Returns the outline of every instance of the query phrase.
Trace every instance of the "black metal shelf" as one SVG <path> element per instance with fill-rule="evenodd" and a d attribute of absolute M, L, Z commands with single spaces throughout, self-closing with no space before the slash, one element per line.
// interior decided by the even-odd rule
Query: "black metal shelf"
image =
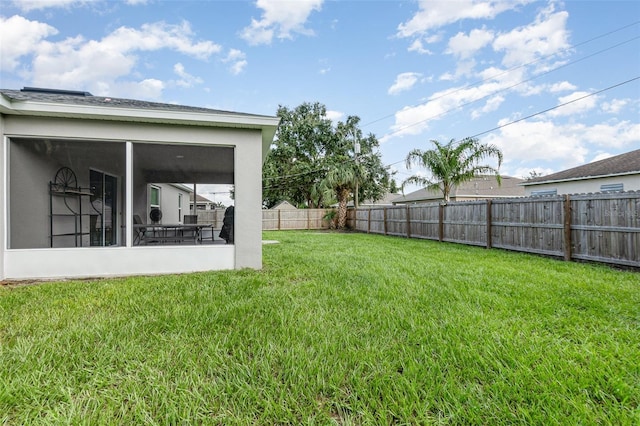
<path fill-rule="evenodd" d="M 82 211 L 83 198 L 93 196 L 92 192 L 88 189 L 77 186 L 77 180 L 74 172 L 69 167 L 62 167 L 57 172 L 53 181 L 49 182 L 50 208 L 49 214 L 50 228 L 50 247 L 54 248 L 54 241 L 56 237 L 74 237 L 75 248 L 83 245 L 82 237 L 91 233 L 83 231 L 83 217 L 91 215 Z M 61 227 L 71 226 L 67 221 L 60 223 L 65 218 L 73 218 L 73 231 L 63 232 L 54 232 L 54 226 L 57 225 Z M 54 198 L 62 198 L 64 206 L 58 205 L 54 205 Z M 66 208 L 65 212 L 56 209 Z"/>

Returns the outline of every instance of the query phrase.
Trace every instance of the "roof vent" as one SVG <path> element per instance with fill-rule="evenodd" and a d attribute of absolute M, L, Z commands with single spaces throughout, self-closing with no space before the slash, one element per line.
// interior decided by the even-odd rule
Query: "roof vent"
<path fill-rule="evenodd" d="M 85 97 L 90 96 L 94 96 L 90 93 L 85 91 L 77 91 L 67 90 L 53 89 L 43 88 L 29 87 L 25 87 L 20 91 L 24 92 L 37 93 L 54 94 L 72 96 L 81 96 Z"/>

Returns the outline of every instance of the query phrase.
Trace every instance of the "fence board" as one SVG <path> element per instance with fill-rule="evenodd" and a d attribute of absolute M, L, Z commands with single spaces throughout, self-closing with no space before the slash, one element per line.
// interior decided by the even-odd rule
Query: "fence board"
<path fill-rule="evenodd" d="M 453 203 L 442 206 L 438 204 L 420 204 L 356 210 L 352 217 L 353 228 L 359 231 L 402 236 L 411 238 L 440 239 L 444 241 L 512 250 L 559 257 L 568 260 L 577 259 L 640 267 L 640 192 L 626 192 L 622 193 L 586 194 L 579 195 L 501 199 Z"/>

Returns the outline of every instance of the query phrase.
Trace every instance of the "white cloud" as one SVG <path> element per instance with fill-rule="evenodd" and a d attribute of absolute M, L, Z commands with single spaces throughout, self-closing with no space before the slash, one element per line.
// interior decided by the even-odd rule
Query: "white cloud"
<path fill-rule="evenodd" d="M 397 35 L 400 37 L 410 37 L 417 36 L 455 22 L 466 19 L 491 19 L 505 11 L 514 9 L 521 5 L 531 2 L 533 0 L 470 0 L 448 1 L 439 1 L 421 0 L 419 3 L 419 11 L 408 21 L 399 25 Z"/>
<path fill-rule="evenodd" d="M 521 167 L 508 174 L 511 176 L 523 179 L 529 178 L 532 172 L 535 172 L 537 176 L 541 176 L 548 175 L 555 172 L 556 170 L 550 168 L 534 167 Z"/>
<path fill-rule="evenodd" d="M 499 107 L 505 100 L 504 96 L 497 95 L 499 96 L 494 96 L 488 99 L 484 106 L 482 108 L 472 111 L 471 116 L 474 120 L 490 112 L 497 110 Z"/>
<path fill-rule="evenodd" d="M 142 25 L 140 30 L 127 27 L 121 27 L 102 40 L 101 44 L 111 49 L 116 49 L 125 52 L 136 50 L 149 51 L 164 49 L 170 49 L 200 59 L 207 59 L 212 55 L 221 51 L 221 47 L 210 41 L 202 41 L 196 42 L 192 39 L 194 34 L 188 22 L 184 21 L 179 25 L 172 25 L 161 22 Z"/>
<path fill-rule="evenodd" d="M 326 117 L 330 120 L 335 123 L 342 120 L 345 116 L 344 112 L 328 110 L 326 112 Z"/>
<path fill-rule="evenodd" d="M 245 53 L 237 49 L 230 49 L 228 55 L 223 60 L 223 62 L 231 64 L 229 69 L 232 74 L 237 75 L 241 73 L 245 69 L 248 64 Z"/>
<path fill-rule="evenodd" d="M 505 157 L 511 160 L 530 161 L 560 161 L 565 169 L 585 163 L 585 156 L 588 152 L 585 146 L 584 140 L 580 136 L 582 132 L 572 126 L 559 126 L 549 121 L 522 121 L 501 128 L 499 132 L 491 134 L 482 142 L 488 142 L 496 145 L 501 149 Z M 510 119 L 504 119 L 497 124 L 501 125 L 508 123 Z"/>
<path fill-rule="evenodd" d="M 574 90 L 578 87 L 566 81 L 562 81 L 554 84 L 549 88 L 550 92 L 555 93 L 563 91 L 569 91 Z"/>
<path fill-rule="evenodd" d="M 305 27 L 306 22 L 312 12 L 320 10 L 324 0 L 300 0 L 296 1 L 270 0 L 257 0 L 256 6 L 264 11 L 260 20 L 252 19 L 251 24 L 243 29 L 240 35 L 244 39 L 251 45 L 270 44 L 274 37 L 281 39 L 288 39 L 292 38 L 294 33 L 306 35 L 313 35 L 313 31 Z"/>
<path fill-rule="evenodd" d="M 10 71 L 15 69 L 19 64 L 19 59 L 23 56 L 29 55 L 34 53 L 41 42 L 48 37 L 58 33 L 57 29 L 47 24 L 36 21 L 30 21 L 20 16 L 16 15 L 6 19 L 0 16 L 0 44 L 0 69 Z"/>
<path fill-rule="evenodd" d="M 418 81 L 423 74 L 412 72 L 406 72 L 398 75 L 394 83 L 388 90 L 388 94 L 393 95 L 397 94 L 404 91 L 410 90 Z"/>
<path fill-rule="evenodd" d="M 162 81 L 155 79 L 146 79 L 136 82 L 116 82 L 112 83 L 110 88 L 102 93 L 93 93 L 97 95 L 118 94 L 126 94 L 126 96 L 136 99 L 161 99 L 165 85 Z"/>
<path fill-rule="evenodd" d="M 601 123 L 588 127 L 583 136 L 584 140 L 604 148 L 617 148 L 619 149 L 628 147 L 637 149 L 638 143 L 640 140 L 640 123 L 634 123 L 627 121 L 620 121 L 622 122 Z"/>
<path fill-rule="evenodd" d="M 181 79 L 176 82 L 177 85 L 185 88 L 189 88 L 194 86 L 194 85 L 202 83 L 204 81 L 200 78 L 192 75 L 186 72 L 186 71 L 182 63 L 176 63 L 174 66 L 174 73 L 178 75 Z"/>
<path fill-rule="evenodd" d="M 610 102 L 603 103 L 601 107 L 604 112 L 612 114 L 617 114 L 622 111 L 625 106 L 629 103 L 629 99 L 615 99 Z"/>
<path fill-rule="evenodd" d="M 23 11 L 26 12 L 34 10 L 40 10 L 50 8 L 64 8 L 69 7 L 73 5 L 82 5 L 94 2 L 98 0 L 13 0 L 12 3 L 17 7 Z"/>
<path fill-rule="evenodd" d="M 510 162 L 527 163 L 533 162 L 538 167 L 542 167 L 540 163 L 555 163 L 560 170 L 584 164 L 592 151 L 599 147 L 606 149 L 621 149 L 632 148 L 640 138 L 640 124 L 625 121 L 616 123 L 601 123 L 589 126 L 584 124 L 560 124 L 549 121 L 523 121 L 506 126 L 484 138 L 482 142 L 495 144 L 502 150 L 504 155 Z M 499 125 L 507 124 L 511 119 L 500 120 Z"/>
<path fill-rule="evenodd" d="M 31 64 L 22 64 L 24 78 L 31 80 L 33 84 L 38 86 L 88 90 L 96 94 L 105 94 L 130 96 L 135 93 L 146 94 L 155 99 L 166 85 L 157 79 L 140 77 L 136 72 L 140 52 L 171 50 L 205 61 L 222 50 L 220 46 L 210 41 L 197 41 L 188 23 L 184 22 L 178 25 L 171 25 L 163 22 L 144 24 L 139 28 L 121 27 L 100 40 L 87 40 L 81 36 L 69 37 L 60 41 L 50 42 L 46 38 L 57 33 L 56 28 L 34 21 L 30 21 L 20 17 L 14 17 L 2 23 L 2 67 L 12 70 L 18 66 L 20 57 L 30 53 L 33 57 Z M 174 71 L 185 78 L 178 84 L 187 85 L 201 81 L 197 78 L 189 75 L 179 65 Z M 3 31 L 10 31 L 6 37 Z M 4 40 L 13 40 L 5 44 Z"/>
<path fill-rule="evenodd" d="M 491 43 L 494 37 L 493 32 L 483 29 L 474 29 L 467 35 L 461 32 L 450 38 L 446 52 L 462 59 L 466 59 L 471 57 L 478 51 Z"/>
<path fill-rule="evenodd" d="M 612 154 L 604 152 L 596 155 L 590 162 L 594 162 L 606 159 L 611 157 L 615 155 L 613 154 Z"/>
<path fill-rule="evenodd" d="M 409 46 L 408 51 L 413 51 L 422 54 L 432 55 L 434 53 L 428 49 L 424 48 L 421 39 L 417 39 Z"/>
<path fill-rule="evenodd" d="M 594 109 L 597 105 L 598 96 L 588 96 L 589 92 L 577 91 L 566 96 L 560 97 L 558 101 L 558 105 L 564 105 L 556 109 L 549 111 L 547 114 L 552 117 L 567 116 L 571 116 L 583 113 Z M 569 103 L 566 105 L 562 104 Z"/>
<path fill-rule="evenodd" d="M 517 28 L 507 33 L 498 35 L 493 43 L 493 47 L 497 52 L 505 51 L 502 61 L 503 65 L 509 68 L 531 62 L 542 57 L 558 53 L 569 48 L 568 33 L 566 26 L 568 15 L 567 11 L 554 12 L 553 2 L 550 7 L 541 12 L 532 24 Z M 544 70 L 544 64 L 537 66 Z"/>

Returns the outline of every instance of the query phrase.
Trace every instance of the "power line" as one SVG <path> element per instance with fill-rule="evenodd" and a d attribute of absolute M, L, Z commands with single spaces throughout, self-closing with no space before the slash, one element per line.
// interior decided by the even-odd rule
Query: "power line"
<path fill-rule="evenodd" d="M 458 110 L 472 104 L 509 90 L 520 85 L 534 80 L 563 68 L 570 66 L 587 59 L 638 39 L 640 39 L 640 35 L 596 52 L 576 60 L 566 63 L 530 78 L 518 82 L 510 86 L 501 89 L 483 96 L 456 106 L 440 113 L 402 127 L 387 134 L 384 136 L 390 136 L 417 125 L 433 119 L 439 117 L 443 116 L 453 111 Z M 428 103 L 446 96 L 444 95 L 428 101 L 419 105 L 425 105 Z M 452 94 L 464 89 L 462 88 L 451 92 L 448 94 Z"/>
<path fill-rule="evenodd" d="M 638 76 L 617 84 L 608 87 L 588 94 L 547 109 L 538 112 L 504 124 L 471 136 L 471 138 L 475 138 L 482 135 L 489 133 L 519 122 L 548 112 L 556 109 L 570 104 L 598 94 L 615 88 L 632 82 L 636 80 L 640 79 L 640 76 Z"/>
<path fill-rule="evenodd" d="M 640 24 L 640 21 L 636 21 L 605 33 L 599 35 L 557 52 L 544 56 L 532 61 L 513 67 L 494 75 L 448 92 L 446 92 L 441 95 L 423 102 L 410 106 L 411 109 L 445 97 L 452 95 L 461 91 L 481 84 L 488 81 L 493 80 L 501 76 L 509 73 L 518 69 L 523 68 L 541 61 L 569 51 L 581 46 L 636 25 Z M 394 116 L 396 115 L 393 113 L 363 124 L 362 128 Z M 601 52 L 597 52 L 584 58 L 585 59 L 598 53 L 603 53 Z M 617 47 L 617 45 L 612 47 Z"/>
<path fill-rule="evenodd" d="M 573 61 L 568 62 L 547 71 L 471 101 L 466 102 L 441 113 L 403 127 L 384 136 L 390 136 L 424 122 L 444 115 L 474 103 L 506 91 L 566 67 L 570 66 L 638 39 L 640 35 L 600 50 Z M 516 70 L 558 55 L 599 39 L 639 24 L 640 20 L 631 23 L 589 39 L 563 50 L 514 67 L 492 76 L 445 93 L 437 97 L 421 103 L 413 105 L 412 108 L 426 104 L 478 85 Z M 497 127 L 478 134 L 471 137 L 476 137 L 497 130 L 501 128 L 555 109 L 633 81 L 639 78 L 637 77 L 576 99 Z M 325 167 L 317 169 L 284 176 L 266 177 L 263 180 L 282 180 L 327 171 Z M 364 127 L 394 116 L 394 113 L 361 125 Z M 385 168 L 404 162 L 404 159 L 388 164 Z M 263 188 L 272 189 L 282 186 L 278 184 Z M 355 159 L 346 159 L 344 163 L 353 162 Z"/>
<path fill-rule="evenodd" d="M 587 94 L 578 98 L 557 105 L 537 112 L 490 129 L 476 134 L 469 137 L 474 138 L 484 135 L 516 123 L 523 121 L 559 108 L 561 108 L 587 98 L 630 83 L 640 79 L 640 76 L 638 76 L 627 80 Z M 282 180 L 328 170 L 324 167 L 313 170 L 290 175 L 271 177 L 264 178 L 272 180 L 279 179 Z M 274 189 L 282 186 L 286 184 L 286 182 L 281 183 L 266 187 L 263 189 Z M 387 164 L 383 167 L 388 168 L 396 164 L 404 162 L 404 160 L 400 160 L 395 162 Z M 353 162 L 356 160 L 351 158 L 344 161 L 343 163 Z M 362 154 L 361 156 L 373 155 L 374 153 L 369 154 Z"/>

